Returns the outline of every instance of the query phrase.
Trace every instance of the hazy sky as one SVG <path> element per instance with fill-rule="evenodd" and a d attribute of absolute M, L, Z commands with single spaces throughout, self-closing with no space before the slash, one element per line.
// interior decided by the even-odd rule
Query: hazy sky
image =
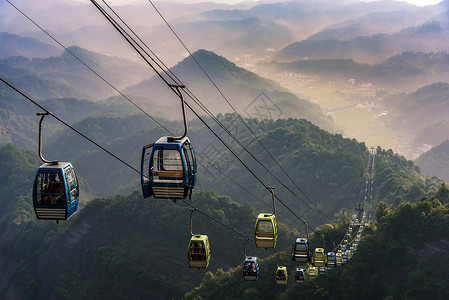
<path fill-rule="evenodd" d="M 173 1 L 187 3 L 210 2 L 227 3 L 232 4 L 242 2 L 258 2 L 258 0 L 170 0 Z M 411 3 L 412 4 L 419 6 L 423 6 L 436 4 L 441 2 L 444 0 L 402 0 L 402 1 Z M 141 2 L 141 0 L 107 0 L 108 3 L 112 5 L 115 4 L 123 4 L 135 2 Z M 375 1 L 377 0 L 359 0 L 361 1 L 368 2 Z M 90 2 L 87 0 L 77 0 L 75 1 L 84 2 Z M 156 3 L 161 1 L 163 0 L 152 0 Z M 399 0 L 394 0 L 397 1 L 401 1 Z"/>

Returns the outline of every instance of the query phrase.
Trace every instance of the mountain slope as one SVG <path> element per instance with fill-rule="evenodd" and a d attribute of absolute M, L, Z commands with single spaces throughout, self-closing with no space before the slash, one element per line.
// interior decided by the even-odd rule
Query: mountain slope
<path fill-rule="evenodd" d="M 119 90 L 136 83 L 148 77 L 149 72 L 148 69 L 141 65 L 122 58 L 108 56 L 89 51 L 78 47 L 69 47 L 68 50 L 78 58 L 76 58 L 65 50 L 61 55 L 57 57 L 40 58 L 12 57 L 0 60 L 0 70 L 7 78 L 14 76 L 14 83 L 21 88 L 26 88 L 33 95 L 40 98 L 47 98 L 70 97 L 83 98 L 91 100 L 101 100 L 111 96 L 117 94 L 110 84 Z M 39 86 L 33 88 L 29 86 L 31 82 L 40 82 Z M 54 91 L 53 85 L 61 87 L 61 91 Z M 99 77 L 103 77 L 109 84 Z M 69 93 L 63 90 L 72 91 Z M 89 70 L 90 67 L 93 71 Z M 95 71 L 99 76 L 94 73 Z"/>
<path fill-rule="evenodd" d="M 309 39 L 291 44 L 280 51 L 276 58 L 278 60 L 297 60 L 306 58 L 313 59 L 352 59 L 361 63 L 378 63 L 392 56 L 406 51 L 419 52 L 434 52 L 449 51 L 449 46 L 442 41 L 449 39 L 449 34 L 445 25 L 438 22 L 431 22 L 416 27 L 406 28 L 395 34 L 381 34 L 377 33 L 369 36 L 360 36 L 347 40 L 337 40 L 334 36 L 330 39 Z"/>
<path fill-rule="evenodd" d="M 23 37 L 13 34 L 5 32 L 0 32 L 0 60 L 12 56 L 19 56 L 41 58 L 49 57 L 58 55 L 62 52 L 57 47 L 47 44 L 41 42 L 35 39 Z"/>
<path fill-rule="evenodd" d="M 194 59 L 190 56 L 170 69 L 202 103 L 214 114 L 232 112 L 227 100 L 242 116 L 264 118 L 290 118 L 305 118 L 327 130 L 333 130 L 332 120 L 323 114 L 319 106 L 290 93 L 275 82 L 259 76 L 232 63 L 225 58 L 209 51 L 199 50 L 193 54 Z M 148 81 L 144 81 L 125 90 L 126 93 L 143 97 L 149 97 L 151 103 L 171 105 L 167 107 L 171 113 L 179 118 L 180 114 L 179 98 L 173 95 L 159 77 L 155 77 Z M 217 90 L 194 60 L 198 62 L 219 89 Z M 193 105 L 200 114 L 204 114 L 197 106 Z M 272 111 L 272 115 L 266 113 Z"/>

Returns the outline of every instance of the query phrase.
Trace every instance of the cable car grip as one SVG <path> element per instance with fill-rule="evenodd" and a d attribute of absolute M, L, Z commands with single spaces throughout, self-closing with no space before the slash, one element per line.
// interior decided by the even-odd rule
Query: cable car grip
<path fill-rule="evenodd" d="M 56 160 L 50 161 L 45 159 L 42 155 L 42 123 L 45 116 L 50 115 L 54 115 L 49 111 L 45 111 L 47 112 L 40 112 L 36 113 L 37 116 L 41 116 L 39 123 L 39 136 L 38 151 L 40 159 L 45 163 L 53 163 L 51 164 L 56 165 L 58 164 L 58 160 Z"/>

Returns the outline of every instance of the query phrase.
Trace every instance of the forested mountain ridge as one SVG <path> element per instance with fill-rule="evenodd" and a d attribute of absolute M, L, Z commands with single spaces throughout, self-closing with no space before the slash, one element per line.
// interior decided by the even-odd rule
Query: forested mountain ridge
<path fill-rule="evenodd" d="M 437 176 L 441 178 L 447 182 L 449 182 L 449 171 L 448 167 L 449 155 L 449 140 L 445 140 L 445 141 L 426 152 L 416 159 L 415 162 L 420 168 L 422 172 L 428 176 Z"/>
<path fill-rule="evenodd" d="M 255 282 L 243 282 L 241 265 L 228 271 L 219 270 L 214 274 L 208 272 L 202 284 L 185 295 L 186 299 L 232 298 L 249 299 L 259 298 L 266 299 L 294 299 L 300 295 L 306 299 L 382 299 L 389 297 L 413 299 L 445 299 L 449 296 L 447 288 L 447 279 L 445 275 L 449 270 L 449 207 L 449 191 L 444 184 L 436 193 L 414 204 L 404 203 L 391 210 L 384 202 L 380 204 L 376 211 L 376 219 L 371 226 L 365 228 L 358 248 L 353 257 L 347 264 L 328 271 L 314 280 L 307 280 L 301 284 L 295 283 L 294 276 L 296 264 L 289 261 L 288 251 L 277 259 L 273 257 L 262 261 L 262 272 L 260 280 Z M 287 266 L 289 275 L 287 287 L 276 288 L 274 278 L 276 264 Z"/>
<path fill-rule="evenodd" d="M 305 99 L 301 99 L 284 88 L 274 81 L 266 79 L 252 72 L 237 66 L 225 58 L 207 50 L 198 50 L 189 57 L 185 59 L 170 69 L 203 104 L 211 110 L 213 114 L 234 112 L 228 103 L 229 101 L 236 111 L 246 117 L 273 118 L 302 118 L 307 119 L 322 128 L 330 131 L 334 130 L 332 121 L 329 117 L 324 115 L 319 106 Z M 128 94 L 149 98 L 151 104 L 162 105 L 160 104 L 170 105 L 172 113 L 179 116 L 179 99 L 175 99 L 164 84 L 161 84 L 160 78 L 155 77 L 149 80 L 145 80 L 134 86 L 128 87 L 124 92 Z M 260 105 L 259 116 L 255 112 Z M 197 61 L 202 67 L 197 66 Z M 209 78 L 215 83 L 213 85 Z"/>
<path fill-rule="evenodd" d="M 393 56 L 377 64 L 364 64 L 355 62 L 353 59 L 311 59 L 299 60 L 291 62 L 276 62 L 260 63 L 259 66 L 268 72 L 292 72 L 305 75 L 315 75 L 319 76 L 320 80 L 327 81 L 331 80 L 343 84 L 349 84 L 349 80 L 354 80 L 359 85 L 363 83 L 373 84 L 376 88 L 391 89 L 399 88 L 404 91 L 413 91 L 426 85 L 430 85 L 436 82 L 449 82 L 449 73 L 446 67 L 449 62 L 449 54 L 446 52 L 430 53 L 418 52 L 404 52 Z"/>
<path fill-rule="evenodd" d="M 200 283 L 206 271 L 189 270 L 186 261 L 186 250 L 189 238 L 189 207 L 181 202 L 176 205 L 167 200 L 143 199 L 140 189 L 128 196 L 115 196 L 91 200 L 70 219 L 58 225 L 49 221 L 37 221 L 34 216 L 30 197 L 31 183 L 37 163 L 37 155 L 27 150 L 23 155 L 17 155 L 24 151 L 12 146 L 3 146 L 0 151 L 15 171 L 2 185 L 7 188 L 0 198 L 1 203 L 6 201 L 13 209 L 1 218 L 0 270 L 5 276 L 0 277 L 0 294 L 3 299 L 16 295 L 23 299 L 66 298 L 85 296 L 93 299 L 141 297 L 152 295 L 165 299 L 178 298 Z M 212 259 L 208 270 L 215 272 L 219 268 L 230 271 L 236 279 L 230 280 L 229 275 L 219 282 L 226 284 L 242 280 L 240 267 L 244 254 L 243 250 L 244 238 L 198 212 L 193 215 L 193 233 L 209 234 L 212 245 Z M 193 205 L 205 213 L 246 236 L 252 237 L 257 212 L 252 205 L 253 200 L 247 198 L 247 203 L 238 204 L 203 188 L 193 194 Z M 400 177 L 407 176 L 414 167 L 412 162 L 408 162 L 397 156 L 378 150 L 375 180 L 382 181 L 386 176 L 392 199 L 408 199 L 404 190 L 395 184 Z M 278 251 L 288 249 L 293 240 L 304 230 L 302 223 L 295 221 L 292 229 L 282 223 L 292 218 L 279 206 L 278 217 L 280 232 L 277 245 Z M 290 259 L 286 253 L 277 258 L 270 251 L 258 250 L 249 243 L 247 253 L 262 258 L 263 282 L 273 283 L 270 270 L 274 268 L 276 261 L 285 262 Z M 338 243 L 348 224 L 344 216 L 337 223 L 317 229 L 317 235 L 311 240 L 312 246 L 319 245 L 321 232 L 331 241 Z M 206 274 L 206 287 L 216 278 Z M 446 203 L 444 189 L 439 191 L 441 202 Z M 19 199 L 10 197 L 12 191 L 20 192 Z M 1 172 L 12 173 L 8 168 L 0 168 Z M 384 193 L 388 193 L 387 185 L 381 185 Z M 342 142 L 337 138 L 331 148 Z M 28 176 L 28 183 L 22 181 L 22 176 Z M 86 177 L 81 177 L 81 184 L 86 181 Z M 434 218 L 435 214 L 429 214 L 429 218 Z M 422 200 L 421 194 L 415 196 Z"/>
<path fill-rule="evenodd" d="M 449 52 L 449 46 L 441 41 L 448 40 L 448 33 L 446 29 L 446 25 L 440 22 L 434 21 L 414 27 L 405 28 L 394 34 L 382 34 L 378 33 L 367 36 L 359 36 L 346 40 L 339 40 L 334 37 L 327 39 L 317 39 L 313 38 L 290 44 L 279 52 L 276 56 L 275 60 L 298 60 L 306 58 L 313 59 L 352 59 L 360 63 L 378 63 L 392 56 L 397 55 L 403 52 Z"/>
<path fill-rule="evenodd" d="M 12 56 L 37 57 L 41 58 L 59 55 L 61 51 L 56 47 L 39 41 L 35 39 L 22 37 L 17 35 L 5 32 L 0 32 L 0 60 Z"/>
<path fill-rule="evenodd" d="M 94 100 L 102 100 L 116 94 L 115 90 L 102 80 L 99 76 L 104 78 L 107 82 L 119 90 L 123 89 L 128 86 L 139 82 L 144 79 L 149 78 L 151 73 L 142 65 L 130 61 L 123 58 L 109 56 L 96 53 L 76 46 L 72 46 L 63 51 L 61 55 L 52 57 L 42 58 L 31 58 L 20 56 L 13 56 L 0 60 L 0 71 L 6 79 L 11 78 L 15 86 L 30 92 L 34 97 L 47 98 L 73 97 Z M 51 88 L 52 84 L 68 91 L 72 91 L 72 94 L 67 94 L 62 91 L 55 91 Z M 39 82 L 48 87 L 39 87 Z M 30 77 L 35 78 L 31 81 Z"/>

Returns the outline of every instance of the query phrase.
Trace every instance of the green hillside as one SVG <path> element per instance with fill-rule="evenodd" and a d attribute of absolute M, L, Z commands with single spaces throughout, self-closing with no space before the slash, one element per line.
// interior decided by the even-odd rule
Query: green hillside
<path fill-rule="evenodd" d="M 376 211 L 376 222 L 365 230 L 355 255 L 345 266 L 330 270 L 324 275 L 320 275 L 313 281 L 309 280 L 302 284 L 294 283 L 295 264 L 288 260 L 286 253 L 276 263 L 288 266 L 289 281 L 287 286 L 276 286 L 274 278 L 276 267 L 275 257 L 262 261 L 263 273 L 260 280 L 256 282 L 243 282 L 241 267 L 236 267 L 228 271 L 219 270 L 215 273 L 208 273 L 201 285 L 185 295 L 185 299 L 209 299 L 213 298 L 228 299 L 234 298 L 245 299 L 294 299 L 299 296 L 306 299 L 444 299 L 449 298 L 446 274 L 449 270 L 448 232 L 449 218 L 449 191 L 444 184 L 440 190 L 428 198 L 414 204 L 404 202 L 398 208 L 390 209 L 383 202 Z"/>

